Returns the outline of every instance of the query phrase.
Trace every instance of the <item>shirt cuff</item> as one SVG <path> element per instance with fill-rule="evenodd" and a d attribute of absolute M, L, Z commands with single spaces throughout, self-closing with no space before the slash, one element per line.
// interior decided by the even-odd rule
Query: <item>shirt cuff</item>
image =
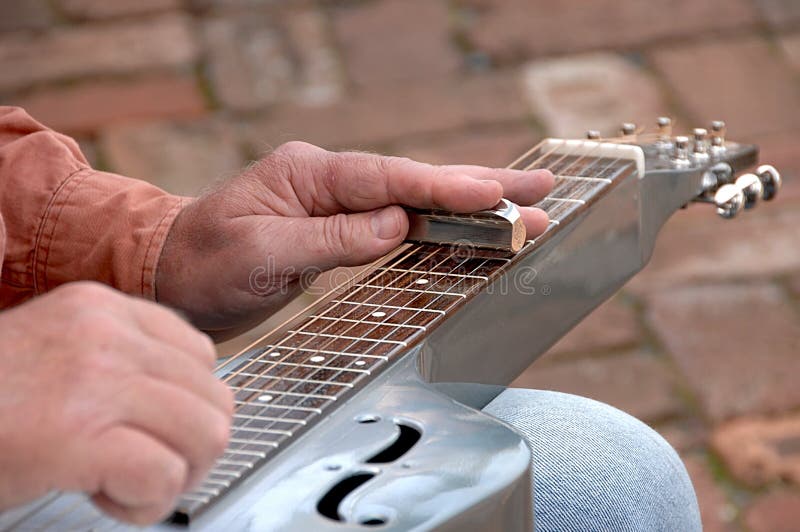
<path fill-rule="evenodd" d="M 36 295 L 48 291 L 63 283 L 80 280 L 92 280 L 102 282 L 129 294 L 155 300 L 155 278 L 158 261 L 172 223 L 183 208 L 192 199 L 170 194 L 148 183 L 109 173 L 83 168 L 69 176 L 59 187 L 46 209 L 37 236 L 34 254 L 34 287 Z"/>

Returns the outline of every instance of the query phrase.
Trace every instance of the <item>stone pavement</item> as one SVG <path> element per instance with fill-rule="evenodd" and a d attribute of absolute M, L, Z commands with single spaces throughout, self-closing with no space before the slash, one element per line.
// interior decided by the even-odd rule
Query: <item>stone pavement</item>
<path fill-rule="evenodd" d="M 730 137 L 761 144 L 764 161 L 775 164 L 789 181 L 782 198 L 732 222 L 717 220 L 709 208 L 693 207 L 677 214 L 664 229 L 651 264 L 613 299 L 590 316 L 518 380 L 519 385 L 565 390 L 609 402 L 651 423 L 679 449 L 696 484 L 707 530 L 800 531 L 800 192 L 796 136 L 800 135 L 800 3 L 795 0 L 724 0 L 653 2 L 646 0 L 319 0 L 8 0 L 0 3 L 0 103 L 22 105 L 46 124 L 76 136 L 95 166 L 152 181 L 175 193 L 192 194 L 282 142 L 299 138 L 335 149 L 352 148 L 405 155 L 435 163 L 458 162 L 503 165 L 545 135 L 577 136 L 590 127 L 610 134 L 623 119 L 650 125 L 657 115 L 670 114 L 686 129 L 717 118 L 728 121 Z"/>

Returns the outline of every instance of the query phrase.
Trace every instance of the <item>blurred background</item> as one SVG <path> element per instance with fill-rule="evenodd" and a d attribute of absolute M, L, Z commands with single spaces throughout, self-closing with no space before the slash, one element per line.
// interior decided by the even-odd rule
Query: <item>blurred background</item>
<path fill-rule="evenodd" d="M 408 156 L 432 163 L 471 163 L 502 166 L 546 135 L 579 136 L 590 127 L 611 135 L 623 120 L 651 126 L 659 115 L 671 115 L 685 132 L 717 118 L 728 122 L 729 138 L 760 144 L 764 159 L 783 172 L 787 183 L 780 199 L 725 223 L 707 206 L 695 206 L 676 214 L 662 233 L 652 263 L 609 302 L 597 310 L 520 378 L 517 385 L 578 393 L 615 405 L 654 426 L 680 451 L 695 482 L 707 530 L 800 531 L 800 187 L 794 179 L 800 169 L 796 138 L 800 132 L 800 2 L 793 0 L 377 0 L 343 1 L 263 0 L 0 0 L 0 103 L 24 106 L 37 119 L 78 139 L 94 167 L 148 180 L 176 194 L 195 194 L 215 180 L 235 174 L 247 162 L 288 140 L 301 139 L 333 149 L 353 148 Z M 230 355 L 279 318 L 219 349 Z"/>

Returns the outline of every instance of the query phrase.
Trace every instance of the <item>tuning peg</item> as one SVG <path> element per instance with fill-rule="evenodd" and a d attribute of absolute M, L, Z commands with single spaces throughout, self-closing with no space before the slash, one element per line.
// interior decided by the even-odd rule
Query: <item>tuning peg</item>
<path fill-rule="evenodd" d="M 759 200 L 763 198 L 764 187 L 759 177 L 751 173 L 741 175 L 736 181 L 735 184 L 744 194 L 744 208 L 749 209 L 753 208 Z"/>
<path fill-rule="evenodd" d="M 724 121 L 713 121 L 711 124 L 711 150 L 713 154 L 718 154 L 725 151 L 725 145 L 726 125 Z"/>
<path fill-rule="evenodd" d="M 717 208 L 717 213 L 723 218 L 728 219 L 732 218 L 738 214 L 742 208 L 745 202 L 744 193 L 739 187 L 733 184 L 726 184 L 719 188 L 715 193 L 713 201 Z"/>
<path fill-rule="evenodd" d="M 682 167 L 690 164 L 689 155 L 689 138 L 685 136 L 677 136 L 674 140 L 674 146 L 672 162 L 674 166 Z"/>
<path fill-rule="evenodd" d="M 636 126 L 634 123 L 630 123 L 626 122 L 621 125 L 620 131 L 623 136 L 631 136 L 635 134 L 636 130 Z"/>
<path fill-rule="evenodd" d="M 694 146 L 693 151 L 693 155 L 696 159 L 700 159 L 704 160 L 708 158 L 708 133 L 706 129 L 702 128 L 695 128 L 693 131 Z"/>
<path fill-rule="evenodd" d="M 589 140 L 599 140 L 601 139 L 601 135 L 599 131 L 595 130 L 588 130 L 586 133 L 586 138 Z"/>
<path fill-rule="evenodd" d="M 768 200 L 768 201 L 774 198 L 780 190 L 782 183 L 782 179 L 779 172 L 772 165 L 760 165 L 756 171 L 757 175 L 763 186 L 763 199 Z"/>

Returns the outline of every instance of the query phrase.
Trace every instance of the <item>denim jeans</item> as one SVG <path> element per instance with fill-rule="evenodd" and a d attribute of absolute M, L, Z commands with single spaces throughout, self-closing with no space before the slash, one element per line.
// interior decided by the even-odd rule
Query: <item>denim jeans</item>
<path fill-rule="evenodd" d="M 689 532 L 701 530 L 700 515 L 694 490 L 683 463 L 669 444 L 651 428 L 629 415 L 610 406 L 588 399 L 557 392 L 508 389 L 486 406 L 484 411 L 510 424 L 526 437 L 532 451 L 533 469 L 535 527 L 537 531 L 654 531 Z"/>

